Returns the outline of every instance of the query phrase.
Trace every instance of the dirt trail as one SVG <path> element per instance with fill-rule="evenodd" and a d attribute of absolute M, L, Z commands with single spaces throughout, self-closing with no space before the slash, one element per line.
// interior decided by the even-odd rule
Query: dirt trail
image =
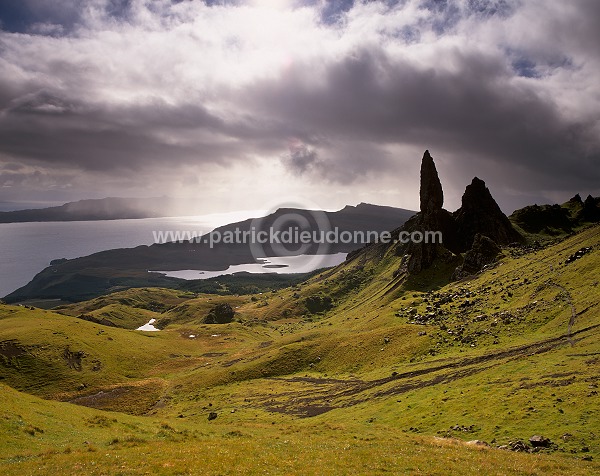
<path fill-rule="evenodd" d="M 334 409 L 352 406 L 374 398 L 400 394 L 425 387 L 449 383 L 478 373 L 512 360 L 536 354 L 541 354 L 577 340 L 575 336 L 582 336 L 600 327 L 600 323 L 571 333 L 483 355 L 459 359 L 443 359 L 431 362 L 426 367 L 393 375 L 385 378 L 369 381 L 353 379 L 347 380 L 301 377 L 286 378 L 282 377 L 271 378 L 272 380 L 288 382 L 295 387 L 295 391 L 287 391 L 284 400 L 278 401 L 274 395 L 264 396 L 257 395 L 251 404 L 258 404 L 270 411 L 296 415 L 302 417 L 309 417 L 321 414 Z M 431 378 L 426 379 L 420 378 L 434 373 Z M 284 394 L 279 394 L 280 399 Z"/>

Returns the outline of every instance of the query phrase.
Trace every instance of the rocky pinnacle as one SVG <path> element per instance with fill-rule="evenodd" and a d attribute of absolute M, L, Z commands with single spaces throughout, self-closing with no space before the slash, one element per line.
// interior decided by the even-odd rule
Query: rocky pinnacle
<path fill-rule="evenodd" d="M 428 150 L 426 150 L 423 156 L 422 161 L 420 175 L 420 211 L 424 214 L 428 214 L 441 209 L 443 205 L 443 193 L 442 188 L 434 162 Z"/>

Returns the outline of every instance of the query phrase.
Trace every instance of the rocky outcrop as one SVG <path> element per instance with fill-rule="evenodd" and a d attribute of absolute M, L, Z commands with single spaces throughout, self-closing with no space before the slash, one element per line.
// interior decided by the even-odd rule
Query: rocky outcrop
<path fill-rule="evenodd" d="M 432 214 L 442 209 L 443 205 L 443 192 L 435 164 L 428 150 L 426 150 L 422 159 L 420 175 L 420 210 L 422 214 L 427 215 Z"/>
<path fill-rule="evenodd" d="M 234 318 L 235 312 L 231 306 L 227 303 L 221 303 L 212 308 L 204 320 L 205 324 L 223 324 L 231 322 Z"/>
<path fill-rule="evenodd" d="M 572 232 L 572 224 L 569 210 L 557 204 L 553 205 L 539 205 L 535 204 L 515 211 L 510 217 L 510 220 L 526 232 L 531 233 L 538 233 L 542 232 L 550 235 L 564 233 Z"/>
<path fill-rule="evenodd" d="M 600 198 L 595 198 L 590 195 L 589 194 L 583 204 L 582 217 L 583 221 L 590 222 L 596 222 L 600 221 Z"/>
<path fill-rule="evenodd" d="M 67 345 L 63 353 L 63 358 L 67 364 L 70 368 L 79 372 L 83 370 L 82 361 L 86 356 L 85 352 L 81 351 L 71 351 Z"/>
<path fill-rule="evenodd" d="M 571 255 L 565 260 L 565 264 L 569 264 L 582 258 L 587 254 L 591 252 L 592 252 L 593 248 L 591 247 L 584 247 L 580 249 L 575 253 Z"/>
<path fill-rule="evenodd" d="M 495 258 L 499 251 L 498 245 L 505 245 L 523 240 L 522 236 L 515 230 L 506 215 L 502 212 L 483 181 L 475 177 L 463 194 L 461 207 L 453 214 L 443 208 L 443 192 L 435 164 L 429 152 L 425 151 L 422 159 L 420 177 L 420 212 L 409 220 L 401 230 L 411 232 L 439 231 L 442 235 L 442 243 L 411 243 L 399 249 L 400 253 L 407 256 L 406 271 L 416 273 L 431 266 L 437 258 L 447 261 L 455 255 L 469 251 L 462 268 L 456 272 L 460 275 L 476 272 Z M 482 236 L 474 243 L 477 234 Z"/>
<path fill-rule="evenodd" d="M 457 229 L 457 240 L 460 251 L 466 251 L 470 249 L 473 243 L 475 235 L 479 233 L 486 236 L 501 245 L 507 245 L 514 242 L 520 242 L 524 239 L 513 227 L 506 215 L 500 209 L 483 180 L 475 177 L 467 187 L 462 198 L 462 205 L 453 215 Z"/>
<path fill-rule="evenodd" d="M 579 194 L 577 194 L 561 205 L 555 204 L 537 205 L 530 205 L 514 211 L 509 218 L 511 222 L 527 233 L 542 234 L 553 236 L 571 233 L 586 223 L 595 223 L 600 222 L 600 198 L 588 195 L 584 202 Z"/>
<path fill-rule="evenodd" d="M 478 233 L 475 237 L 473 243 L 472 248 L 465 254 L 463 263 L 461 266 L 457 267 L 452 277 L 453 280 L 460 279 L 475 274 L 483 269 L 487 265 L 493 263 L 501 252 L 501 250 L 495 242 L 486 236 Z"/>
<path fill-rule="evenodd" d="M 408 272 L 413 273 L 417 273 L 424 269 L 429 268 L 438 257 L 444 261 L 452 260 L 453 254 L 449 249 L 446 240 L 452 236 L 453 225 L 451 214 L 443 209 L 434 215 L 424 216 L 407 231 L 412 232 L 420 232 L 424 237 L 427 232 L 434 231 L 441 231 L 442 243 L 436 243 L 423 242 L 419 243 L 409 243 L 406 252 L 409 257 L 407 268 Z"/>
<path fill-rule="evenodd" d="M 404 229 L 409 232 L 417 232 L 438 231 L 442 233 L 443 244 L 437 243 L 410 243 L 404 252 L 409 256 L 407 270 L 412 273 L 417 273 L 429 267 L 437 257 L 447 257 L 448 253 L 446 238 L 454 235 L 454 226 L 452 215 L 443 208 L 443 192 L 435 164 L 428 150 L 426 150 L 422 158 L 420 178 L 420 213 L 407 222 Z"/>

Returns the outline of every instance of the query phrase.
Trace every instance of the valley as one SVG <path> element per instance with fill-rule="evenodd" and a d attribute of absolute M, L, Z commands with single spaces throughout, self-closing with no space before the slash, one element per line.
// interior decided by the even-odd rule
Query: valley
<path fill-rule="evenodd" d="M 427 270 L 397 287 L 391 286 L 400 257 L 391 254 L 363 263 L 353 259 L 291 288 L 260 295 L 220 296 L 155 289 L 134 289 L 49 311 L 1 305 L 2 402 L 3 474 L 21 474 L 31 467 L 83 469 L 98 473 L 120 471 L 136 474 L 158 467 L 165 474 L 190 471 L 194 464 L 202 464 L 202 471 L 228 473 L 247 464 L 249 474 L 267 467 L 275 474 L 311 472 L 316 460 L 329 473 L 350 465 L 373 472 L 389 470 L 444 474 L 452 468 L 465 474 L 493 473 L 501 467 L 503 474 L 593 474 L 598 468 L 594 458 L 600 457 L 598 414 L 599 357 L 598 280 L 600 233 L 597 225 L 543 249 L 505 256 L 477 277 L 418 292 L 414 287 L 446 271 L 442 268 Z M 226 302 L 236 310 L 233 323 L 205 325 L 204 318 L 217 304 Z M 305 300 L 318 294 L 333 296 L 333 309 L 309 313 Z M 527 440 L 538 433 L 553 442 L 551 446 L 534 448 Z M 152 318 L 161 331 L 152 333 L 132 330 Z M 566 261 L 584 247 L 594 250 L 571 262 Z M 348 275 L 361 278 L 349 290 Z M 98 324 L 102 318 L 112 321 L 110 326 Z M 343 463 L 331 455 L 343 453 Z M 477 440 L 487 444 L 465 444 Z"/>

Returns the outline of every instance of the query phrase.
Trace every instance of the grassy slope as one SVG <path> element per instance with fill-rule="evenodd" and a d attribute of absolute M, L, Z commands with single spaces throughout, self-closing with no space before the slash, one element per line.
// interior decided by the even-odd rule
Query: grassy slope
<path fill-rule="evenodd" d="M 274 474 L 315 473 L 392 471 L 431 474 L 467 473 L 504 474 L 592 474 L 599 464 L 581 460 L 588 456 L 600 458 L 598 389 L 600 355 L 599 298 L 600 237 L 596 226 L 542 251 L 503 259 L 499 265 L 474 279 L 439 287 L 452 266 L 436 268 L 402 283 L 397 274 L 401 258 L 376 246 L 367 252 L 375 259 L 351 261 L 295 287 L 254 297 L 188 295 L 166 290 L 129 291 L 79 305 L 72 313 L 102 312 L 105 308 L 124 316 L 123 327 L 135 326 L 132 309 L 156 314 L 167 323 L 164 331 L 152 334 L 102 326 L 52 312 L 0 306 L 0 342 L 13 341 L 12 351 L 25 353 L 5 359 L 1 369 L 5 384 L 40 396 L 63 399 L 144 416 L 114 414 L 64 403 L 43 401 L 1 386 L 4 472 L 19 474 L 41 468 L 47 472 L 143 473 L 153 467 L 166 474 L 205 471 L 233 474 L 233 464 L 256 474 L 269 467 Z M 559 445 L 558 453 L 531 455 L 468 447 L 459 441 L 478 439 L 502 444 L 542 433 Z M 225 301 L 237 307 L 237 322 L 221 326 L 201 324 L 201 319 L 215 303 Z M 337 307 L 327 313 L 311 314 L 306 307 L 306 297 L 317 294 L 331 296 Z M 72 351 L 85 351 L 81 371 L 69 366 L 63 352 L 67 344 Z M 566 266 L 564 260 L 583 246 L 593 246 L 593 252 Z M 88 423 L 95 418 L 109 418 L 108 427 Z M 210 410 L 219 413 L 216 421 L 206 421 Z M 416 315 L 428 317 L 423 325 L 414 324 Z M 98 451 L 89 451 L 82 441 L 89 441 Z M 165 304 L 160 308 L 148 307 L 155 300 Z M 429 282 L 430 292 L 415 291 Z M 73 431 L 63 431 L 62 417 Z"/>
<path fill-rule="evenodd" d="M 420 474 L 493 474 L 502 467 L 502 474 L 594 474 L 594 463 L 582 462 L 575 468 L 570 461 L 556 456 L 511 454 L 500 451 L 470 447 L 452 440 L 404 434 L 393 427 L 358 422 L 298 421 L 284 421 L 259 411 L 257 422 L 240 422 L 227 419 L 189 421 L 185 419 L 174 421 L 104 412 L 62 403 L 45 401 L 19 393 L 0 384 L 0 431 L 7 437 L 0 448 L 2 473 L 7 474 L 265 474 L 344 474 L 348 473 L 373 474 L 384 472 Z"/>

